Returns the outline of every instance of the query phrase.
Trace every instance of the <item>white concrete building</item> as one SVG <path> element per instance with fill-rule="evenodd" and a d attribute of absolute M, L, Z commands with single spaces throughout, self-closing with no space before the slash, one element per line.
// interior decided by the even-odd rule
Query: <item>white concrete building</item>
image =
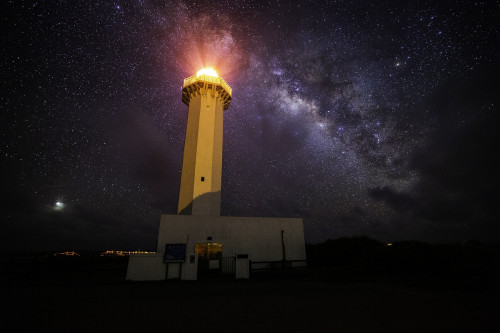
<path fill-rule="evenodd" d="M 248 266 L 248 272 L 240 276 L 242 278 L 249 277 L 250 270 L 291 268 L 306 267 L 306 258 L 302 218 L 274 218 L 215 216 L 169 215 L 162 215 L 157 245 L 157 253 L 152 255 L 131 255 L 127 275 L 127 279 L 131 280 L 196 279 L 198 275 L 205 275 L 227 274 L 236 275 L 238 268 L 237 262 Z M 171 245 L 184 245 L 183 258 L 165 258 L 168 251 L 166 247 Z M 196 262 L 190 263 L 191 259 Z"/>

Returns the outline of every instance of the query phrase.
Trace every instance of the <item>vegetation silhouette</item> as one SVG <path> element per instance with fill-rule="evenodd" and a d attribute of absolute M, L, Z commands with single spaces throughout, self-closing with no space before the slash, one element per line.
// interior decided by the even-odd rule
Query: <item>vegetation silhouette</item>
<path fill-rule="evenodd" d="M 319 244 L 306 244 L 308 267 L 313 268 L 323 269 L 323 276 L 327 276 L 331 279 L 351 281 L 377 281 L 400 282 L 439 287 L 448 286 L 455 287 L 500 289 L 500 244 L 486 244 L 475 241 L 470 241 L 458 244 L 433 244 L 417 241 L 403 241 L 386 244 L 374 239 L 364 236 L 331 239 Z"/>

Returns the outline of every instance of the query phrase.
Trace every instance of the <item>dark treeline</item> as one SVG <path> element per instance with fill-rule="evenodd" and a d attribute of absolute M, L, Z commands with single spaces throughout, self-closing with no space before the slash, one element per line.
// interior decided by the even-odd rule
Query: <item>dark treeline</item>
<path fill-rule="evenodd" d="M 500 244 L 486 244 L 478 242 L 466 242 L 459 244 L 432 244 L 415 241 L 407 241 L 395 242 L 389 245 L 368 237 L 335 238 L 322 243 L 306 245 L 308 270 L 290 270 L 285 267 L 263 272 L 252 272 L 252 279 L 296 279 L 308 279 L 327 281 L 393 283 L 423 287 L 480 289 L 491 291 L 500 291 Z M 58 256 L 53 252 L 21 253 L 0 253 L 0 282 L 15 283 L 29 281 L 80 282 L 111 282 L 124 281 L 127 267 L 128 256 L 101 256 L 102 252 L 79 252 L 79 256 Z"/>
<path fill-rule="evenodd" d="M 306 244 L 308 267 L 329 269 L 331 278 L 359 279 L 358 280 L 375 279 L 388 281 L 431 282 L 446 282 L 481 286 L 486 287 L 499 287 L 500 275 L 500 244 L 488 244 L 472 241 L 456 244 L 432 244 L 416 241 L 403 241 L 385 244 L 369 237 L 362 237 L 340 238 L 331 240 L 318 244 Z"/>

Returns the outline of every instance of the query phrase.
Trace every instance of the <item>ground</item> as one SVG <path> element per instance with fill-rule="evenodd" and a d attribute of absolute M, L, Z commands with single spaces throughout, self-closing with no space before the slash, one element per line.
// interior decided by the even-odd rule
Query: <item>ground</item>
<path fill-rule="evenodd" d="M 188 282 L 175 281 L 149 282 L 132 282 L 114 278 L 76 278 L 15 281 L 5 281 L 1 290 L 3 302 L 9 306 L 3 332 L 149 332 L 155 331 L 184 332 L 383 332 L 497 332 L 500 326 L 500 295 L 497 290 L 491 292 L 482 288 L 464 288 L 409 285 L 404 283 L 364 281 L 356 282 L 352 279 L 332 279 L 332 271 L 311 268 L 307 270 L 276 274 L 263 272 L 254 276 L 253 280 L 244 281 L 229 279 Z"/>

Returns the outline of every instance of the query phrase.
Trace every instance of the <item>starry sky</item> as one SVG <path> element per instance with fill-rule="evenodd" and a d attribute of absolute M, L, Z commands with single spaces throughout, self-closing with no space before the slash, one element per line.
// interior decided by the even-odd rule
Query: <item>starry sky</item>
<path fill-rule="evenodd" d="M 204 66 L 213 66 L 233 89 L 233 99 L 224 119 L 222 215 L 303 217 L 306 241 L 314 243 L 331 238 L 365 235 L 384 241 L 413 240 L 432 242 L 499 241 L 498 207 L 499 198 L 498 135 L 500 95 L 499 74 L 499 1 L 195 1 L 14 1 L 1 1 L 0 124 L 0 215 L 2 227 L 0 250 L 117 249 L 154 249 L 161 214 L 176 214 L 188 107 L 181 103 L 181 82 Z"/>

